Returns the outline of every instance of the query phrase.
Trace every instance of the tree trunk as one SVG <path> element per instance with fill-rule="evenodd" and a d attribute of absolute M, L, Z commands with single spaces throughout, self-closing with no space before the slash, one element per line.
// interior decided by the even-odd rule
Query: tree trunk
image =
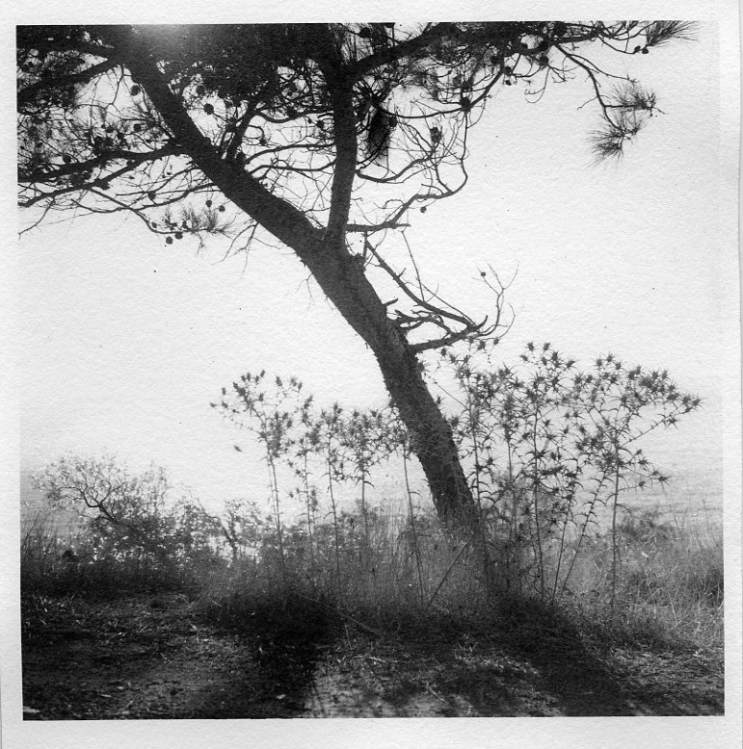
<path fill-rule="evenodd" d="M 294 246 L 295 252 L 306 265 L 325 294 L 373 352 L 381 371 L 386 388 L 411 436 L 412 447 L 422 466 L 431 491 L 438 516 L 449 528 L 473 529 L 477 519 L 476 505 L 465 476 L 453 438 L 452 430 L 423 379 L 423 367 L 397 323 L 387 315 L 387 309 L 366 277 L 357 259 L 345 249 L 341 254 L 326 246 L 319 252 L 307 252 L 304 246 Z"/>

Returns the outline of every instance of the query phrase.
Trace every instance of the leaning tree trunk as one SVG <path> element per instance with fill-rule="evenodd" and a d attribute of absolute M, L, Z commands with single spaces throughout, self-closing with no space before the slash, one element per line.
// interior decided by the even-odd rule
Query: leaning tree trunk
<path fill-rule="evenodd" d="M 333 263 L 305 261 L 325 293 L 373 352 L 382 374 L 386 388 L 411 436 L 411 446 L 422 466 L 431 491 L 437 514 L 447 526 L 469 528 L 476 520 L 476 505 L 463 470 L 450 426 L 424 381 L 422 365 L 395 321 L 387 317 L 387 310 L 355 260 L 350 256 L 346 262 L 337 257 Z"/>
<path fill-rule="evenodd" d="M 236 163 L 222 160 L 211 142 L 203 136 L 160 72 L 145 43 L 125 28 L 115 27 L 108 32 L 136 82 L 142 86 L 172 134 L 176 143 L 225 197 L 292 250 L 307 267 L 325 294 L 372 351 L 379 365 L 387 388 L 411 436 L 412 445 L 427 478 L 438 515 L 449 528 L 474 531 L 477 527 L 476 504 L 467 482 L 454 442 L 451 428 L 423 380 L 421 364 L 403 332 L 388 314 L 388 309 L 364 274 L 362 265 L 347 247 L 346 229 L 357 156 L 356 127 L 351 95 L 352 83 L 344 77 L 341 59 L 333 56 L 332 40 L 322 37 L 322 29 L 314 28 L 315 38 L 309 40 L 325 68 L 333 105 L 337 157 L 331 195 L 331 204 L 327 227 L 320 229 L 299 209 L 271 192 Z"/>

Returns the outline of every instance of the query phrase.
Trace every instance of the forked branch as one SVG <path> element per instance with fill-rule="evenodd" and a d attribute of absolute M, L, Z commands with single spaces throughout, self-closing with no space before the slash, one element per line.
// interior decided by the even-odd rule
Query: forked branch
<path fill-rule="evenodd" d="M 407 334 L 426 325 L 431 325 L 444 332 L 442 336 L 410 344 L 412 350 L 417 353 L 454 344 L 458 341 L 470 338 L 483 339 L 492 338 L 498 329 L 502 331 L 497 337 L 501 338 L 510 327 L 512 320 L 503 331 L 503 315 L 505 306 L 505 292 L 510 284 L 503 284 L 496 273 L 490 269 L 496 283 L 486 279 L 486 273 L 481 274 L 487 285 L 495 294 L 495 319 L 491 322 L 488 315 L 478 322 L 446 301 L 422 282 L 417 266 L 413 263 L 416 278 L 414 284 L 408 282 L 387 263 L 375 247 L 365 238 L 365 251 L 374 257 L 377 264 L 414 305 L 411 313 L 395 310 L 397 325 Z M 414 285 L 419 290 L 414 292 Z"/>

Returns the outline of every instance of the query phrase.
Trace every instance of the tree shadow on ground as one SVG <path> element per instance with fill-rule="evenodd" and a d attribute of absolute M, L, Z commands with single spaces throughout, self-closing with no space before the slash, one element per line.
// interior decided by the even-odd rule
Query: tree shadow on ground
<path fill-rule="evenodd" d="M 512 716 L 543 715 L 580 716 L 608 716 L 658 714 L 655 709 L 638 705 L 623 677 L 612 668 L 607 658 L 586 646 L 585 639 L 575 627 L 555 613 L 538 606 L 515 604 L 488 626 L 480 625 L 467 634 L 458 636 L 455 642 L 438 641 L 401 643 L 403 650 L 416 651 L 421 662 L 417 673 L 425 673 L 426 690 L 438 699 L 436 715 Z M 405 714 L 421 689 L 420 682 L 404 678 L 397 681 L 395 688 L 387 690 L 386 698 Z M 670 705 L 663 705 L 663 714 L 680 714 Z"/>
<path fill-rule="evenodd" d="M 144 596 L 109 603 L 44 599 L 44 616 L 23 637 L 23 677 L 25 720 L 83 720 L 188 718 L 403 717 L 481 717 L 663 715 L 724 715 L 723 652 L 706 656 L 696 650 L 655 649 L 634 644 L 601 650 L 561 616 L 534 604 L 521 604 L 472 622 L 458 616 L 388 618 L 386 630 L 376 632 L 313 601 L 243 599 L 241 604 L 216 616 L 177 598 L 163 609 Z"/>
<path fill-rule="evenodd" d="M 279 600 L 275 598 L 241 601 L 230 617 L 230 630 L 238 633 L 251 655 L 251 664 L 232 682 L 229 694 L 211 689 L 206 691 L 205 697 L 193 714 L 193 718 L 286 718 L 295 717 L 303 713 L 307 694 L 312 690 L 318 665 L 335 637 L 339 620 L 327 606 L 308 598 L 288 596 Z"/>

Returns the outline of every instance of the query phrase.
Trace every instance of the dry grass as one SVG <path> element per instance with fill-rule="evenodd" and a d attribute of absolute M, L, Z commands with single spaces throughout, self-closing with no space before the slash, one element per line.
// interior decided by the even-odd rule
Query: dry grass
<path fill-rule="evenodd" d="M 132 589 L 163 590 L 185 589 L 215 616 L 231 622 L 251 612 L 270 611 L 272 623 L 285 611 L 288 618 L 296 616 L 296 601 L 315 602 L 324 610 L 361 624 L 370 631 L 476 629 L 513 600 L 557 610 L 581 630 L 610 644 L 643 642 L 654 645 L 716 649 L 722 647 L 724 586 L 721 524 L 710 519 L 711 512 L 697 518 L 662 515 L 657 508 L 627 514 L 618 527 L 619 564 L 613 598 L 611 585 L 612 541 L 607 533 L 583 541 L 567 587 L 556 599 L 544 600 L 535 582 L 533 567 L 506 567 L 496 545 L 495 588 L 485 586 L 484 574 L 466 544 L 450 542 L 434 515 L 419 513 L 413 517 L 376 511 L 341 515 L 338 533 L 328 525 L 317 525 L 311 539 L 300 525 L 286 528 L 283 562 L 269 535 L 256 556 L 206 568 L 180 567 L 161 569 L 134 559 L 86 559 L 82 553 L 73 561 L 63 555 L 71 541 L 61 541 L 42 522 L 25 528 L 22 546 L 22 583 L 24 594 L 63 595 Z"/>
<path fill-rule="evenodd" d="M 607 637 L 628 642 L 646 642 L 652 644 L 686 644 L 700 648 L 721 648 L 723 643 L 724 584 L 722 526 L 707 519 L 700 521 L 671 518 L 662 519 L 656 509 L 631 515 L 620 525 L 618 582 L 614 602 L 608 596 L 612 557 L 609 539 L 603 536 L 587 546 L 580 558 L 572 579 L 572 604 L 584 620 L 603 625 Z"/>

